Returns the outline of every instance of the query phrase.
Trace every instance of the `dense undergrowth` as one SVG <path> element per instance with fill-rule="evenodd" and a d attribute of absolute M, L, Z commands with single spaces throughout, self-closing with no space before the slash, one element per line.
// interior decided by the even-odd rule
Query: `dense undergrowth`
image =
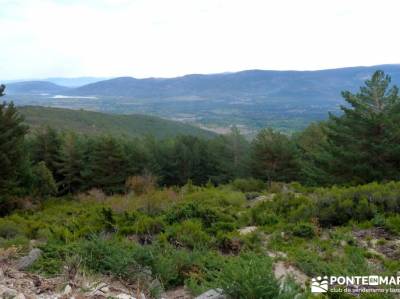
<path fill-rule="evenodd" d="M 0 247 L 4 249 L 13 246 L 17 247 L 20 254 L 24 255 L 33 239 L 43 251 L 42 257 L 29 270 L 51 276 L 82 271 L 116 277 L 142 288 L 156 298 L 162 291 L 185 285 L 194 295 L 211 288 L 221 288 L 232 298 L 293 298 L 299 293 L 305 298 L 312 298 L 307 287 L 302 287 L 291 279 L 284 281 L 275 278 L 272 264 L 280 260 L 295 267 L 310 277 L 322 275 L 362 275 L 377 274 L 394 275 L 400 266 L 400 248 L 387 255 L 376 254 L 361 245 L 355 231 L 379 228 L 397 239 L 400 232 L 400 183 L 394 182 L 383 184 L 374 183 L 357 187 L 307 188 L 295 183 L 289 185 L 272 184 L 267 187 L 261 183 L 253 180 L 240 180 L 228 185 L 199 187 L 188 184 L 180 188 L 151 189 L 140 195 L 129 194 L 106 197 L 96 190 L 73 197 L 49 199 L 0 219 Z M 248 234 L 240 234 L 239 228 L 256 226 L 257 230 Z M 387 239 L 374 240 L 383 246 Z M 363 241 L 373 242 L 371 237 Z M 371 295 L 362 298 L 378 298 Z"/>

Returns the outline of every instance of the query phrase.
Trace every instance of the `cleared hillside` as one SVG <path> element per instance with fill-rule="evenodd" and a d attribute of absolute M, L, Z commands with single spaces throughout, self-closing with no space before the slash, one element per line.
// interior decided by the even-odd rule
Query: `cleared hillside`
<path fill-rule="evenodd" d="M 43 107 L 31 106 L 19 107 L 19 110 L 25 116 L 25 122 L 33 127 L 44 126 L 50 126 L 58 129 L 71 130 L 89 134 L 107 134 L 134 137 L 146 135 L 152 135 L 158 138 L 164 138 L 179 135 L 192 135 L 207 138 L 212 138 L 216 134 L 187 124 L 179 122 L 167 120 L 161 118 L 150 116 L 137 114 L 129 115 L 122 115 L 108 114 L 90 111 Z"/>

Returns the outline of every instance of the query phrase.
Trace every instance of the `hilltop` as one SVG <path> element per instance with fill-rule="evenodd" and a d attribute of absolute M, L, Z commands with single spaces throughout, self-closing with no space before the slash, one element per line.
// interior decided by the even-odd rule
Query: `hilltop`
<path fill-rule="evenodd" d="M 95 135 L 106 134 L 121 136 L 137 137 L 145 135 L 152 135 L 158 138 L 162 138 L 171 137 L 179 135 L 191 135 L 208 138 L 216 136 L 214 133 L 184 123 L 173 121 L 151 116 L 137 114 L 127 115 L 119 115 L 80 110 L 63 109 L 59 108 L 39 107 L 27 106 L 29 107 L 22 107 L 18 110 L 24 115 L 26 123 L 33 127 L 44 126 L 50 126 L 62 130 L 68 130 Z"/>

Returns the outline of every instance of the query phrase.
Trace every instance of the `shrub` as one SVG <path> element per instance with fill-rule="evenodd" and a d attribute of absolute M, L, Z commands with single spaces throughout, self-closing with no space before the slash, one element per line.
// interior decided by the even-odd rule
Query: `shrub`
<path fill-rule="evenodd" d="M 170 246 L 162 250 L 156 249 L 153 252 L 154 260 L 153 273 L 159 277 L 166 288 L 169 288 L 183 285 L 188 280 L 192 280 L 199 284 L 209 283 L 212 279 L 207 273 L 221 268 L 223 264 L 224 259 L 225 258 L 214 252 L 210 251 L 199 251 L 197 250 L 191 251 L 184 249 L 177 250 Z"/>
<path fill-rule="evenodd" d="M 198 249 L 207 247 L 210 243 L 211 240 L 209 236 L 203 229 L 201 222 L 197 220 L 187 220 L 180 224 L 176 224 L 169 228 L 167 232 L 169 239 L 174 245 L 181 246 L 193 249 L 196 248 Z"/>
<path fill-rule="evenodd" d="M 266 225 L 274 225 L 278 223 L 279 221 L 279 217 L 274 214 L 270 211 L 266 210 L 264 210 L 258 206 L 255 207 L 250 210 L 251 218 L 251 220 L 252 224 L 261 226 Z"/>
<path fill-rule="evenodd" d="M 348 223 L 351 219 L 360 222 L 373 219 L 377 214 L 400 213 L 400 183 L 391 182 L 386 184 L 373 183 L 361 186 L 345 188 L 334 187 L 329 189 L 321 189 L 315 193 L 316 216 L 319 218 L 319 222 L 324 226 L 337 225 L 342 225 Z"/>
<path fill-rule="evenodd" d="M 246 192 L 259 192 L 266 189 L 266 185 L 263 181 L 251 178 L 247 178 L 249 179 L 237 179 L 232 182 L 232 185 L 234 189 L 239 191 Z"/>
<path fill-rule="evenodd" d="M 219 220 L 219 215 L 218 211 L 214 208 L 210 207 L 206 207 L 198 203 L 189 202 L 173 207 L 166 215 L 166 219 L 170 224 L 194 218 L 201 219 L 203 223 L 207 228 Z"/>
<path fill-rule="evenodd" d="M 178 197 L 177 193 L 171 188 L 149 192 L 138 197 L 135 200 L 139 210 L 147 214 L 152 215 L 158 215 L 160 214 L 172 206 L 177 201 Z"/>
<path fill-rule="evenodd" d="M 222 232 L 218 232 L 216 238 L 216 244 L 219 249 L 225 254 L 238 254 L 243 246 L 243 242 L 240 238 L 240 234 L 236 231 L 234 232 L 226 233 Z"/>
<path fill-rule="evenodd" d="M 0 237 L 6 239 L 11 239 L 21 234 L 21 231 L 14 222 L 8 221 L 1 221 L 0 219 Z"/>
<path fill-rule="evenodd" d="M 135 176 L 129 177 L 126 181 L 125 185 L 128 191 L 133 191 L 136 195 L 140 195 L 154 190 L 156 186 L 156 178 L 150 174 L 146 174 L 148 175 Z"/>
<path fill-rule="evenodd" d="M 393 233 L 398 234 L 400 234 L 400 216 L 398 215 L 393 215 L 395 216 L 391 216 L 386 219 L 385 228 L 386 228 Z"/>
<path fill-rule="evenodd" d="M 384 216 L 380 214 L 376 214 L 372 220 L 372 224 L 377 227 L 381 227 L 385 226 L 386 222 L 386 220 Z"/>
<path fill-rule="evenodd" d="M 228 295 L 231 299 L 240 299 L 244 298 L 253 299 L 290 298 L 294 298 L 299 291 L 297 289 L 285 288 L 281 288 L 279 282 L 274 276 L 272 269 L 272 264 L 271 259 L 263 255 L 258 255 L 254 253 L 246 253 L 234 258 L 230 258 L 220 271 L 214 272 L 215 278 L 219 285 L 222 289 L 224 294 Z"/>
<path fill-rule="evenodd" d="M 308 223 L 298 223 L 293 227 L 292 232 L 294 236 L 296 236 L 304 238 L 311 238 L 315 236 L 316 234 L 316 230 L 315 228 L 312 224 Z"/>
<path fill-rule="evenodd" d="M 86 268 L 95 272 L 114 276 L 132 282 L 132 281 L 136 282 L 145 272 L 143 268 L 136 262 L 134 254 L 134 246 L 115 240 L 106 240 L 96 237 L 95 237 L 90 240 L 84 242 L 80 244 L 79 253 L 82 259 L 82 263 Z"/>

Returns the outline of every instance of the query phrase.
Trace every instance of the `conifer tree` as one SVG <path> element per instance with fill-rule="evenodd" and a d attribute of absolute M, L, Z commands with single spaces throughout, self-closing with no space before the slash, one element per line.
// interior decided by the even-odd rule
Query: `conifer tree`
<path fill-rule="evenodd" d="M 8 104 L 4 102 L 3 104 L 0 104 L 0 208 L 4 213 L 7 209 L 9 197 L 19 192 L 21 175 L 22 177 L 26 159 L 26 154 L 24 150 L 24 137 L 28 129 L 23 123 L 23 118 L 17 111 L 13 103 Z M 0 214 L 4 214 L 1 211 Z"/>
<path fill-rule="evenodd" d="M 275 181 L 280 181 L 289 182 L 296 179 L 299 171 L 298 151 L 294 143 L 285 135 L 281 133 L 273 131 L 272 129 L 264 129 L 259 132 L 252 144 L 252 165 L 253 173 L 256 177 L 270 182 Z"/>
<path fill-rule="evenodd" d="M 92 148 L 89 152 L 89 166 L 83 175 L 89 187 L 99 188 L 109 194 L 123 192 L 125 188 L 125 181 L 128 177 L 128 173 L 127 169 L 129 164 L 128 163 L 126 155 L 122 145 L 120 141 L 111 137 L 103 137 L 93 143 Z"/>
<path fill-rule="evenodd" d="M 51 195 L 55 195 L 57 192 L 57 188 L 56 183 L 51 172 L 47 167 L 45 163 L 45 162 L 42 161 L 33 167 L 33 191 L 35 195 L 41 197 L 41 198 L 50 196 Z"/>
<path fill-rule="evenodd" d="M 62 176 L 62 180 L 58 183 L 60 190 L 61 194 L 66 193 L 74 193 L 78 191 L 82 188 L 83 184 L 83 179 L 82 174 L 84 170 L 84 160 L 83 145 L 80 141 L 79 137 L 72 133 L 70 133 L 65 136 L 64 141 L 61 147 L 58 165 L 58 171 Z"/>
<path fill-rule="evenodd" d="M 57 182 L 61 180 L 62 177 L 58 171 L 58 165 L 60 156 L 60 152 L 62 143 L 62 139 L 59 133 L 54 129 L 50 127 L 45 127 L 36 132 L 35 137 L 33 144 L 33 150 L 32 157 L 34 163 L 38 163 L 42 161 L 46 164 L 47 168 L 52 172 L 53 176 Z"/>
<path fill-rule="evenodd" d="M 230 133 L 225 135 L 221 135 L 211 141 L 212 150 L 217 156 L 218 175 L 217 182 L 222 183 L 238 178 L 248 177 L 250 175 L 248 166 L 250 157 L 250 145 L 249 143 L 240 132 L 237 127 L 233 127 Z"/>
<path fill-rule="evenodd" d="M 6 95 L 4 94 L 5 88 L 6 88 L 4 84 L 0 84 L 0 97 Z"/>
<path fill-rule="evenodd" d="M 344 115 L 338 116 L 330 115 L 330 120 L 327 124 L 327 144 L 324 148 L 324 152 L 315 159 L 319 166 L 331 176 L 331 183 L 359 184 L 373 181 L 400 180 L 400 99 L 397 86 L 390 86 L 391 79 L 381 71 L 376 71 L 369 80 L 365 81 L 365 86 L 361 87 L 359 92 L 355 94 L 347 91 L 341 93 L 348 105 L 341 107 Z"/>

